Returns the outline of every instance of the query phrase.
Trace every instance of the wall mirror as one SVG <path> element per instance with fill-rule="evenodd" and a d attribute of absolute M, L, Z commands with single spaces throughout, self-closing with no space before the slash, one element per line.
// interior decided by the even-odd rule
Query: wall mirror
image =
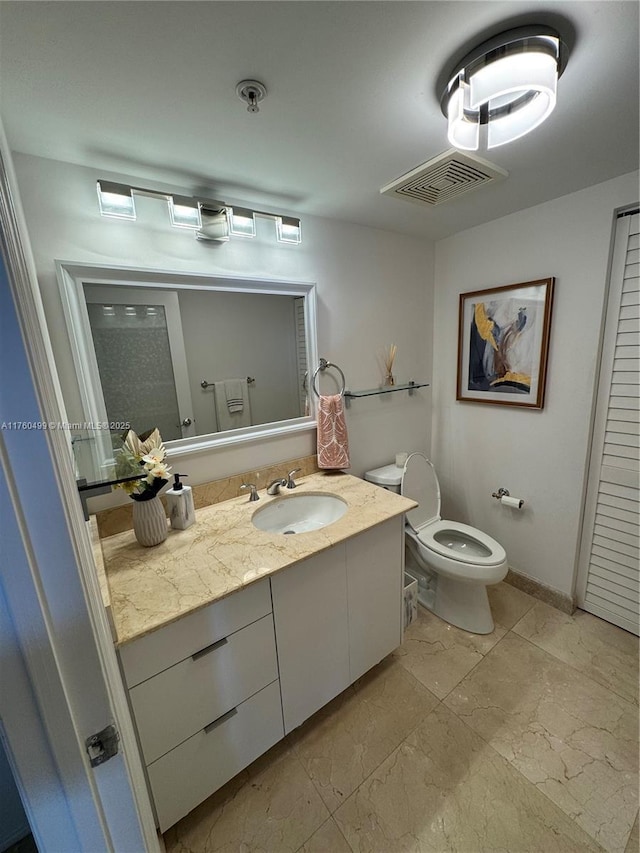
<path fill-rule="evenodd" d="M 308 379 L 310 365 L 317 364 L 315 284 L 267 279 L 239 278 L 118 268 L 57 262 L 57 273 L 76 373 L 74 389 L 69 377 L 60 377 L 65 403 L 80 396 L 83 421 L 102 428 L 71 431 L 77 456 L 91 458 L 93 470 L 108 466 L 114 453 L 108 426 L 120 434 L 127 423 L 137 432 L 157 426 L 170 451 L 183 453 L 314 428 Z"/>

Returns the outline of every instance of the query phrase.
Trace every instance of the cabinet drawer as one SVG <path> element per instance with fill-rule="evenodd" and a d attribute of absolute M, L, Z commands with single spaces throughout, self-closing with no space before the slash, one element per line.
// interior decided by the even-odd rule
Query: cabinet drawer
<path fill-rule="evenodd" d="M 261 618 L 272 611 L 269 580 L 265 579 L 246 588 L 136 640 L 122 646 L 119 651 L 127 687 L 132 687 L 188 657 L 203 648 Z"/>
<path fill-rule="evenodd" d="M 283 737 L 283 727 L 279 683 L 275 681 L 241 704 L 212 727 L 200 731 L 150 765 L 147 770 L 155 804 L 159 827 L 162 833 Z"/>
<path fill-rule="evenodd" d="M 131 689 L 130 696 L 135 715 L 145 763 L 149 764 L 234 707 L 278 678 L 272 614 L 268 615 L 208 647 Z"/>

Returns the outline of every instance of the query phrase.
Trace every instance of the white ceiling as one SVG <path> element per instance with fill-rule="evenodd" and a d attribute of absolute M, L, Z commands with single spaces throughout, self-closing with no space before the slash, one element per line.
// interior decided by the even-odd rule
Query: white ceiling
<path fill-rule="evenodd" d="M 348 2 L 268 2 L 154 2 L 4 2 L 0 2 L 0 111 L 12 150 L 134 176 L 147 182 L 162 181 L 227 200 L 289 212 L 324 216 L 436 239 L 638 168 L 639 40 L 637 2 L 539 2 L 468 0 L 464 2 Z M 440 111 L 436 82 L 457 55 L 507 26 L 538 22 L 555 24 L 571 44 L 568 66 L 558 85 L 558 104 L 552 116 L 529 136 L 482 155 L 510 172 L 508 179 L 432 209 L 378 195 L 381 186 L 447 149 L 446 122 Z M 269 93 L 258 114 L 250 115 L 234 93 L 237 82 L 254 77 L 266 84 Z"/>

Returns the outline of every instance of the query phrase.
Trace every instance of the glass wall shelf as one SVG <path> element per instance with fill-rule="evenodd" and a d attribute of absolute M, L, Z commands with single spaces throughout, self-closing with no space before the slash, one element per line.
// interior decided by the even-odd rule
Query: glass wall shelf
<path fill-rule="evenodd" d="M 413 391 L 419 388 L 429 387 L 429 383 L 424 383 L 411 381 L 404 384 L 399 384 L 387 386 L 381 386 L 377 388 L 357 391 L 353 391 L 345 390 L 344 395 L 346 401 L 346 405 L 349 406 L 352 399 L 392 393 L 400 391 L 407 391 L 410 397 L 413 395 Z"/>
<path fill-rule="evenodd" d="M 127 482 L 134 482 L 143 479 L 146 473 L 135 464 L 128 461 L 127 454 L 123 453 L 124 445 L 122 432 L 78 428 L 71 433 L 71 441 L 75 465 L 76 483 L 85 515 L 86 520 L 89 516 L 86 502 L 88 498 L 109 493 L 114 486 Z"/>

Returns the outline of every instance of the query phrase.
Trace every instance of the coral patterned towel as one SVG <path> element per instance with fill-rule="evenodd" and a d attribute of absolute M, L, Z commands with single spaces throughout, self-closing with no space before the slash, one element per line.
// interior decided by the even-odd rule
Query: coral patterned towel
<path fill-rule="evenodd" d="M 338 395 L 320 395 L 317 420 L 317 436 L 318 468 L 323 469 L 342 469 L 350 467 L 347 431 L 342 396 Z"/>

